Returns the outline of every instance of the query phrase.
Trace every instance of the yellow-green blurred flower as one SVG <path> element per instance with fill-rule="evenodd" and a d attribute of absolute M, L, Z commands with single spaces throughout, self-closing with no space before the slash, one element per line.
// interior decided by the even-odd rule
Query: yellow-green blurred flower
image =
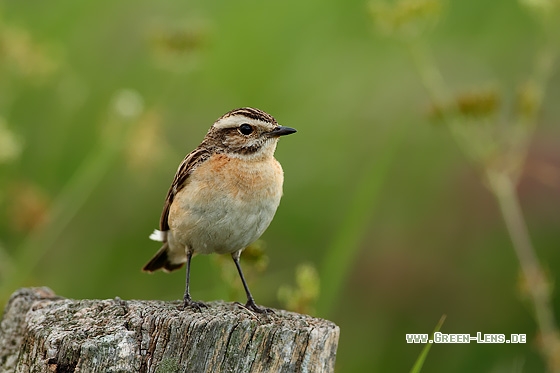
<path fill-rule="evenodd" d="M 178 73 L 190 71 L 197 66 L 201 56 L 201 52 L 208 43 L 209 36 L 208 29 L 203 20 L 196 19 L 185 21 L 179 25 L 161 25 L 153 28 L 148 36 L 153 57 L 157 65 L 161 68 Z"/>
<path fill-rule="evenodd" d="M 315 305 L 319 296 L 320 290 L 320 281 L 318 273 L 315 267 L 310 264 L 301 264 L 296 269 L 296 287 L 294 288 L 286 285 L 281 287 L 278 291 L 278 298 L 284 305 L 286 309 L 300 313 L 309 314 L 314 314 L 315 310 Z"/>
<path fill-rule="evenodd" d="M 16 159 L 20 156 L 23 146 L 22 140 L 17 136 L 9 129 L 7 124 L 5 120 L 0 116 L 0 164 L 10 162 Z"/>
<path fill-rule="evenodd" d="M 0 62 L 11 71 L 17 74 L 27 77 L 41 78 L 49 75 L 56 71 L 59 65 L 53 55 L 51 46 L 40 44 L 33 40 L 31 36 L 27 31 L 17 28 L 4 26 L 0 28 Z"/>
<path fill-rule="evenodd" d="M 443 5 L 441 0 L 401 0 L 392 2 L 388 2 L 384 0 L 372 0 L 369 4 L 369 9 L 376 25 L 380 31 L 388 35 L 404 37 L 406 38 L 419 36 L 425 31 L 433 27 L 438 21 L 442 11 Z"/>

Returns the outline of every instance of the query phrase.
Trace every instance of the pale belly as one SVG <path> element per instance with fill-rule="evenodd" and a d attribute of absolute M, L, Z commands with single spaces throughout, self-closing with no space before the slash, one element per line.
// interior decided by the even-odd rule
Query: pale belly
<path fill-rule="evenodd" d="M 170 230 L 168 240 L 171 251 L 176 260 L 185 256 L 185 249 L 189 248 L 195 253 L 207 254 L 214 253 L 231 253 L 243 249 L 261 236 L 272 221 L 281 198 L 283 177 L 281 167 L 273 158 L 273 163 L 246 166 L 240 165 L 238 160 L 229 159 L 201 165 L 191 177 L 187 186 L 177 194 L 170 210 L 169 219 Z"/>

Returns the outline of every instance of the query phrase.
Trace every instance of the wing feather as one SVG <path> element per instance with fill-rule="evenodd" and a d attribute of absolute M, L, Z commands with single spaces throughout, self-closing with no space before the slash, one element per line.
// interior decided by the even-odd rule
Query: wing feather
<path fill-rule="evenodd" d="M 194 169 L 209 158 L 212 153 L 205 147 L 199 147 L 194 150 L 185 157 L 179 166 L 172 183 L 168 191 L 163 210 L 160 221 L 160 231 L 165 232 L 169 230 L 168 217 L 171 205 L 177 193 L 184 188 L 188 181 L 188 179 Z"/>

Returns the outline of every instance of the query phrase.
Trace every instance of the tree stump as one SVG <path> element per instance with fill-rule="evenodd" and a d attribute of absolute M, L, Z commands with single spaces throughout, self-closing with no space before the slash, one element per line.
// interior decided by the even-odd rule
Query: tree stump
<path fill-rule="evenodd" d="M 48 288 L 24 288 L 15 292 L 8 302 L 0 324 L 0 372 L 58 372 L 150 372 L 157 373 L 180 372 L 333 372 L 339 333 L 339 327 L 328 321 L 281 310 L 272 315 L 257 315 L 232 303 L 212 302 L 202 312 L 178 310 L 179 302 L 125 300 L 74 300 L 58 297 Z"/>

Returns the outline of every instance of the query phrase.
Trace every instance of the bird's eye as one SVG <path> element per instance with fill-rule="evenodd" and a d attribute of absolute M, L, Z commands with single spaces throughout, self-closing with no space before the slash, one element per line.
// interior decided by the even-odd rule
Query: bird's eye
<path fill-rule="evenodd" d="M 250 124 L 246 123 L 244 123 L 239 126 L 239 132 L 244 135 L 249 135 L 253 132 L 253 128 Z"/>

